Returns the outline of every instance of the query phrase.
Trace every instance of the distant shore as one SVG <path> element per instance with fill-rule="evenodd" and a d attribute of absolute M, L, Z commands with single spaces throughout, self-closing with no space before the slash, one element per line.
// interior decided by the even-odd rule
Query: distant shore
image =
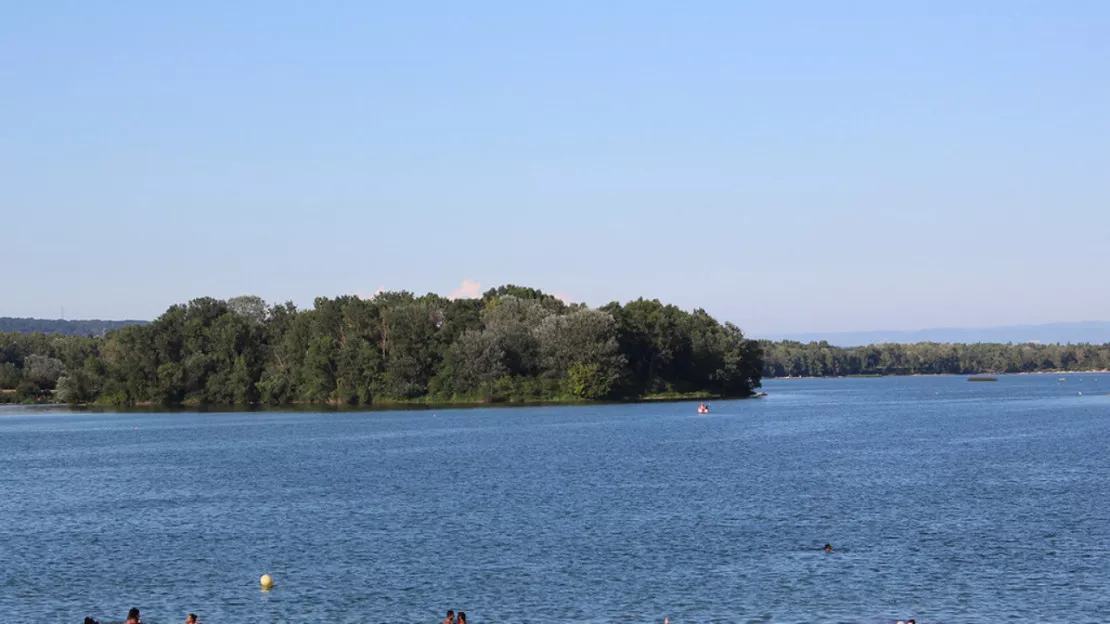
<path fill-rule="evenodd" d="M 985 372 L 977 373 L 940 373 L 934 374 L 924 373 L 902 374 L 845 375 L 803 376 L 763 377 L 764 381 L 771 380 L 831 379 L 860 379 L 906 377 L 966 377 L 981 374 L 1001 376 L 1017 376 L 1036 375 L 1059 376 L 1093 374 L 1110 374 L 1110 370 L 1106 369 L 1079 370 L 1061 371 L 1037 371 L 1006 373 Z"/>

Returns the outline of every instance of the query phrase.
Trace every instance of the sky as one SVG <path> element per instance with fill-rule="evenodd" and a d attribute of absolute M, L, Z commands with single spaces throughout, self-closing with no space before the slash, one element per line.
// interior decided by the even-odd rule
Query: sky
<path fill-rule="evenodd" d="M 314 297 L 396 290 L 467 295 L 504 283 L 526 284 L 590 306 L 645 297 L 707 311 L 756 335 L 1110 319 L 1110 3 L 1099 1 L 799 1 L 315 2 L 193 0 L 186 3 L 0 0 L 0 316 L 148 319 L 191 297 L 250 294 L 311 307 Z"/>

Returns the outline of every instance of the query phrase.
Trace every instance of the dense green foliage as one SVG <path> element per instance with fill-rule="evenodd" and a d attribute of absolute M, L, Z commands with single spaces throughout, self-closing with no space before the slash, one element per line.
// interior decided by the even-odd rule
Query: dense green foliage
<path fill-rule="evenodd" d="M 296 402 L 358 404 L 398 401 L 449 401 L 472 402 L 631 399 L 658 393 L 705 393 L 717 396 L 748 396 L 759 384 L 762 365 L 758 342 L 748 340 L 731 324 L 722 325 L 701 310 L 688 313 L 655 301 L 641 300 L 594 309 L 565 303 L 535 289 L 507 286 L 487 292 L 481 299 L 450 300 L 431 294 L 419 298 L 407 292 L 382 293 L 367 301 L 353 296 L 317 299 L 312 310 L 299 311 L 291 304 L 268 306 L 258 297 L 241 297 L 226 301 L 204 298 L 173 307 L 150 324 L 128 326 L 97 338 L 0 333 L 0 400 L 37 400 L 54 392 L 55 399 L 73 403 L 143 404 L 287 404 Z"/>
<path fill-rule="evenodd" d="M 92 365 L 98 361 L 98 338 L 52 335 L 40 333 L 27 334 L 21 333 L 1 333 L 0 338 L 0 403 L 11 402 L 35 402 L 49 399 L 66 371 L 83 369 L 87 361 Z"/>
<path fill-rule="evenodd" d="M 800 343 L 762 341 L 765 377 L 813 377 L 859 375 L 955 374 L 1108 370 L 1110 366 L 1110 345 L 998 344 L 960 344 L 942 343 L 886 344 L 847 348 L 835 347 L 823 342 Z"/>
<path fill-rule="evenodd" d="M 144 324 L 145 321 L 130 320 L 118 321 L 90 320 L 60 320 L 8 317 L 0 317 L 0 333 L 14 332 L 23 333 L 30 333 L 39 332 L 49 334 L 80 336 L 102 336 L 109 331 L 131 325 Z"/>

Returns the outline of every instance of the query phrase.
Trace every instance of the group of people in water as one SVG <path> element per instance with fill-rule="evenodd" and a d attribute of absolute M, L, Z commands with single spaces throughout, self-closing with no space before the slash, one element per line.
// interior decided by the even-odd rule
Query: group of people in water
<path fill-rule="evenodd" d="M 446 618 L 442 624 L 466 624 L 467 621 L 465 613 L 460 611 L 456 614 L 453 610 L 448 610 L 446 614 Z"/>
<path fill-rule="evenodd" d="M 142 624 L 140 609 L 132 607 L 128 612 L 125 624 Z M 199 624 L 198 617 L 195 613 L 189 613 L 187 616 L 184 624 Z M 84 624 L 99 624 L 98 621 L 90 617 L 84 617 Z"/>
<path fill-rule="evenodd" d="M 461 611 L 457 613 L 452 610 L 448 610 L 443 624 L 467 624 L 466 614 Z M 125 624 L 142 624 L 140 617 L 140 611 L 136 608 L 131 608 L 128 613 Z M 197 614 L 189 613 L 184 624 L 198 624 Z M 90 617 L 86 617 L 83 624 L 99 624 L 99 622 Z M 916 620 L 911 619 L 906 621 L 899 620 L 896 624 L 916 624 Z M 824 547 L 825 552 L 831 552 L 832 548 L 828 543 Z M 665 622 L 669 624 L 669 616 Z"/>

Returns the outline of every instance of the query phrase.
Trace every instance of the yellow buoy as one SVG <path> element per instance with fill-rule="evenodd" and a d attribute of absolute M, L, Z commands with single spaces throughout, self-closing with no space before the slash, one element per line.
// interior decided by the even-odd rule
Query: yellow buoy
<path fill-rule="evenodd" d="M 262 590 L 266 591 L 270 590 L 273 586 L 273 577 L 269 574 L 263 574 L 260 579 Z"/>

